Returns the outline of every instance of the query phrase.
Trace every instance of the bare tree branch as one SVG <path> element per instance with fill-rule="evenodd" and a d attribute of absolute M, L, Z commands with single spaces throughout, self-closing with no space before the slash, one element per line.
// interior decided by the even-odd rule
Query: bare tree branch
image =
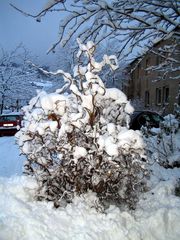
<path fill-rule="evenodd" d="M 105 0 L 90 1 L 76 0 L 72 4 L 73 0 L 55 0 L 52 2 L 47 1 L 47 5 L 38 13 L 34 15 L 23 11 L 11 4 L 11 6 L 26 16 L 32 17 L 39 21 L 41 17 L 45 16 L 48 12 L 56 10 L 53 8 L 58 5 L 61 7 L 55 11 L 62 11 L 65 14 L 60 14 L 60 24 L 59 39 L 49 48 L 48 53 L 54 50 L 59 44 L 66 45 L 74 36 L 81 37 L 83 41 L 92 40 L 100 43 L 104 39 L 110 39 L 117 38 L 117 42 L 122 41 L 124 47 L 132 46 L 132 49 L 138 46 L 142 46 L 144 44 L 151 46 L 153 40 L 159 37 L 166 38 L 171 37 L 179 39 L 180 37 L 180 4 L 179 0 L 115 0 L 110 2 Z M 119 52 L 119 57 L 123 52 L 123 47 Z"/>

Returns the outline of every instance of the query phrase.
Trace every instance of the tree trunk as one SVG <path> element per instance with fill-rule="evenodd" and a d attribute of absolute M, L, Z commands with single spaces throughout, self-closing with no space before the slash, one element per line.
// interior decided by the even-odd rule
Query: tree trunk
<path fill-rule="evenodd" d="M 2 100 L 0 106 L 0 114 L 2 114 L 4 107 L 4 96 L 2 96 Z"/>

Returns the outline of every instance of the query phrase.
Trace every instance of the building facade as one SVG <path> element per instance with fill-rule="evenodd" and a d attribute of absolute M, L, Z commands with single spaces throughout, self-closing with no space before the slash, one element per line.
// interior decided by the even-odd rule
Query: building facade
<path fill-rule="evenodd" d="M 163 112 L 164 114 L 173 113 L 174 105 L 176 103 L 180 104 L 180 100 L 178 96 L 178 91 L 180 91 L 180 47 L 178 43 L 173 40 L 166 40 L 158 42 L 155 46 L 142 57 L 134 61 L 130 64 L 129 71 L 131 72 L 130 77 L 128 82 L 128 86 L 125 91 L 129 99 L 133 100 L 136 99 L 140 99 L 145 109 L 149 109 Z"/>

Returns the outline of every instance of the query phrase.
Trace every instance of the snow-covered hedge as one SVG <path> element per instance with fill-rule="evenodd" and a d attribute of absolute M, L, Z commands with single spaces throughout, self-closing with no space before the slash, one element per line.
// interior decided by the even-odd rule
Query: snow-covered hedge
<path fill-rule="evenodd" d="M 78 64 L 74 69 L 74 76 L 59 70 L 54 73 L 50 73 L 55 75 L 62 74 L 66 83 L 63 88 L 58 90 L 54 93 L 49 94 L 42 92 L 30 101 L 28 106 L 24 107 L 25 117 L 25 125 L 17 135 L 18 140 L 22 153 L 27 156 L 27 160 L 25 164 L 25 172 L 36 177 L 39 184 L 39 188 L 36 195 L 38 200 L 45 199 L 53 202 L 56 207 L 71 202 L 75 195 L 87 192 L 89 190 L 96 192 L 99 199 L 102 204 L 110 203 L 125 204 L 132 208 L 134 207 L 140 192 L 144 190 L 144 177 L 147 173 L 145 166 L 145 156 L 143 140 L 140 131 L 128 130 L 130 117 L 129 116 L 133 111 L 132 107 L 124 94 L 119 89 L 106 89 L 98 74 L 106 63 L 113 69 L 117 69 L 117 61 L 115 56 L 104 56 L 102 62 L 96 62 L 93 56 L 95 50 L 95 46 L 92 42 L 88 42 L 86 46 L 78 40 L 80 50 L 77 55 L 79 60 Z M 64 89 L 70 89 L 71 94 L 64 94 Z"/>
<path fill-rule="evenodd" d="M 144 127 L 141 129 L 143 133 L 144 142 L 146 143 L 146 150 L 148 157 L 149 160 L 153 162 L 157 162 L 162 166 L 165 168 L 171 168 L 178 167 L 180 166 L 180 162 L 179 151 L 180 151 L 179 144 L 176 143 L 176 134 L 178 133 L 179 129 L 179 122 L 175 115 L 170 114 L 164 117 L 164 121 L 161 122 L 159 128 L 150 128 Z"/>

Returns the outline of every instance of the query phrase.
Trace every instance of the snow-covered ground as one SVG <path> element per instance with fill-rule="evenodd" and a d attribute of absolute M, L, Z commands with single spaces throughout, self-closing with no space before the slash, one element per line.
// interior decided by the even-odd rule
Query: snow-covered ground
<path fill-rule="evenodd" d="M 12 137 L 1 137 L 0 140 L 0 176 L 7 177 L 9 177 L 13 175 L 21 175 L 22 173 L 23 162 L 25 158 L 23 157 L 25 156 L 20 156 L 17 144 L 15 144 L 15 139 L 12 135 Z"/>
<path fill-rule="evenodd" d="M 180 177 L 180 170 L 176 168 L 167 170 L 155 165 L 152 167 L 155 169 L 152 180 L 152 189 L 143 195 L 137 207 L 136 211 L 122 211 L 113 205 L 104 213 L 97 212 L 92 206 L 92 202 L 96 201 L 95 196 L 91 193 L 83 197 L 75 199 L 73 203 L 64 208 L 54 209 L 52 203 L 42 202 L 36 202 L 33 198 L 33 193 L 36 182 L 32 179 L 21 175 L 23 157 L 19 156 L 18 148 L 14 144 L 14 137 L 4 137 L 0 139 L 0 233 L 0 240 L 80 240 L 180 240 L 180 197 L 174 195 L 174 186 L 177 178 Z"/>

